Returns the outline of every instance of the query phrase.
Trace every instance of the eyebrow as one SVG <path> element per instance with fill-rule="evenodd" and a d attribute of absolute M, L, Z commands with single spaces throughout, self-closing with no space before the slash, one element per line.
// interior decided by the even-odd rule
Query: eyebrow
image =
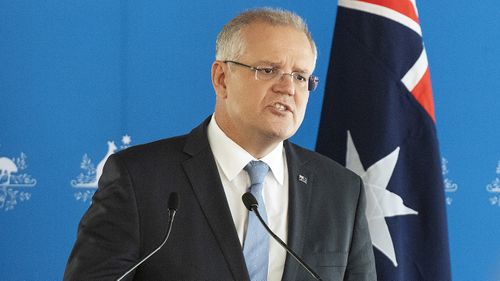
<path fill-rule="evenodd" d="M 268 65 L 273 67 L 277 67 L 280 66 L 280 63 L 273 62 L 271 61 L 264 60 L 256 62 L 257 66 Z"/>
<path fill-rule="evenodd" d="M 264 65 L 268 65 L 274 68 L 280 68 L 281 64 L 279 63 L 274 62 L 266 60 L 264 60 L 256 62 L 256 66 L 258 67 L 262 67 Z M 304 74 L 308 74 L 309 72 L 305 70 L 300 68 L 295 68 L 298 70 L 293 70 L 293 72 L 296 72 Z"/>

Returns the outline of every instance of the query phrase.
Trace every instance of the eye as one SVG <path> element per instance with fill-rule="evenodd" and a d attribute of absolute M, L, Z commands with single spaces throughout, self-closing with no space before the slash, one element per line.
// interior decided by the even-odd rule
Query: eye
<path fill-rule="evenodd" d="M 261 67 L 263 68 L 258 68 L 259 72 L 262 72 L 260 73 L 268 75 L 275 74 L 276 70 L 277 69 L 273 68 Z"/>
<path fill-rule="evenodd" d="M 306 78 L 302 75 L 299 73 L 293 73 L 293 76 L 297 81 L 302 82 L 306 82 L 307 80 L 307 78 Z"/>

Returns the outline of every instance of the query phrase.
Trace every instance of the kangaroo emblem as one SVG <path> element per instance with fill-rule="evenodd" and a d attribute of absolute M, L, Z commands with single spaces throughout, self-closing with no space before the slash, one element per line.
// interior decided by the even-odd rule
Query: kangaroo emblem
<path fill-rule="evenodd" d="M 92 197 L 95 191 L 98 187 L 98 182 L 102 175 L 105 164 L 109 157 L 117 151 L 125 149 L 129 147 L 131 142 L 131 137 L 128 135 L 124 135 L 121 140 L 121 144 L 116 145 L 114 141 L 107 141 L 107 149 L 106 153 L 95 166 L 90 157 L 86 154 L 83 155 L 82 160 L 80 164 L 81 172 L 76 178 L 70 181 L 71 186 L 80 190 L 75 191 L 74 196 L 77 201 L 87 202 L 91 202 Z"/>
<path fill-rule="evenodd" d="M 0 185 L 10 185 L 11 174 L 17 172 L 18 170 L 17 166 L 13 161 L 8 158 L 4 157 L 0 157 L 0 171 L 1 171 L 0 175 L 0 179 L 3 178 L 6 174 L 7 178 L 7 179 L 5 183 L 1 184 Z"/>

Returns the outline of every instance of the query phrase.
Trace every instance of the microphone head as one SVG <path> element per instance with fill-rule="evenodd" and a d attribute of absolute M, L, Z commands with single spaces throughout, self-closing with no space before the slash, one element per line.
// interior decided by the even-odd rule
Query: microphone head
<path fill-rule="evenodd" d="M 169 211 L 170 210 L 177 210 L 179 207 L 179 197 L 177 192 L 172 192 L 169 197 L 168 204 Z"/>
<path fill-rule="evenodd" d="M 253 211 L 254 206 L 256 208 L 258 207 L 258 203 L 256 199 L 251 192 L 247 192 L 242 196 L 242 200 L 244 204 L 248 210 Z"/>

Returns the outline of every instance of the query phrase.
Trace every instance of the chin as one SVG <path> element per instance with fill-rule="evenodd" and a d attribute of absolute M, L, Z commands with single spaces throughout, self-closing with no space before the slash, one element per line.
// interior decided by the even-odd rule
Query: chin
<path fill-rule="evenodd" d="M 275 128 L 275 129 L 270 131 L 269 134 L 271 138 L 281 141 L 285 140 L 293 136 L 295 133 L 297 129 L 293 128 L 285 128 L 281 127 L 279 128 Z"/>

